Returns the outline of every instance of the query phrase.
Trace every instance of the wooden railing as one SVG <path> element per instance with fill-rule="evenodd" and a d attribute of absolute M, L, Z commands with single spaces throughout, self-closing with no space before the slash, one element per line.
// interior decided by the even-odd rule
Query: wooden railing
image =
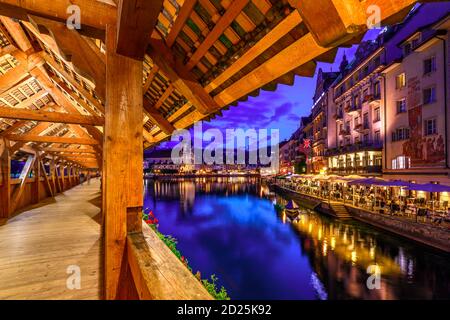
<path fill-rule="evenodd" d="M 39 184 L 36 184 L 36 178 L 26 178 L 24 182 L 23 190 L 20 195 L 14 209 L 10 214 L 11 215 L 23 208 L 38 203 L 44 199 L 56 195 L 56 194 L 67 190 L 79 184 L 80 180 L 79 176 L 72 175 L 70 176 L 51 178 L 53 177 L 39 177 Z M 10 179 L 10 197 L 11 199 L 22 183 L 22 179 L 18 178 L 16 179 Z M 3 187 L 3 182 L 0 178 L 0 187 Z M 1 206 L 4 206 L 2 202 Z"/>
<path fill-rule="evenodd" d="M 129 232 L 127 237 L 126 256 L 127 263 L 122 271 L 122 276 L 121 287 L 119 291 L 119 299 L 163 300 L 209 300 L 213 299 L 201 283 L 174 254 L 150 227 L 142 221 L 141 214 L 134 211 L 130 213 L 127 223 Z"/>

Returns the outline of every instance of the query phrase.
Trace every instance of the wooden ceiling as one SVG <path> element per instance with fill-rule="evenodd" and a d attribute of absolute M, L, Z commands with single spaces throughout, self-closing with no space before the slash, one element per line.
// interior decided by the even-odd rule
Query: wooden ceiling
<path fill-rule="evenodd" d="M 312 77 L 318 61 L 333 62 L 338 46 L 347 46 L 358 42 L 366 30 L 367 8 L 371 5 L 380 6 L 383 22 L 398 22 L 416 2 L 412 0 L 347 0 L 343 1 L 321 0 L 312 1 L 248 0 L 55 0 L 51 1 L 13 0 L 0 0 L 0 102 L 0 137 L 7 138 L 14 152 L 24 152 L 24 148 L 30 148 L 90 168 L 101 167 L 106 88 L 105 33 L 106 25 L 117 25 L 118 31 L 116 52 L 143 62 L 142 82 L 144 95 L 143 140 L 145 149 L 167 139 L 174 130 L 189 127 L 199 120 L 209 120 L 221 115 L 221 111 L 251 96 L 257 96 L 260 90 L 275 90 L 278 84 L 293 84 L 295 75 Z M 71 15 L 66 11 L 70 4 L 79 6 L 81 15 L 81 30 L 68 29 L 64 21 Z M 70 156 L 76 154 L 94 154 L 96 158 Z"/>

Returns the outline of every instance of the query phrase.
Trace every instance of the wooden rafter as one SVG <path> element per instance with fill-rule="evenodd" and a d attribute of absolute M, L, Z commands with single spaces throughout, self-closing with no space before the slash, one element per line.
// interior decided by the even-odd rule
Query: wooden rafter
<path fill-rule="evenodd" d="M 61 123 L 76 124 L 86 125 L 101 126 L 104 124 L 104 120 L 99 117 L 89 116 L 85 116 L 77 114 L 72 114 L 56 112 L 50 112 L 38 110 L 21 109 L 17 108 L 0 107 L 0 118 L 18 119 L 23 120 L 41 121 Z"/>
<path fill-rule="evenodd" d="M 17 45 L 19 49 L 25 53 L 30 53 L 34 50 L 28 38 L 20 25 L 20 23 L 15 21 L 8 17 L 0 16 L 0 20 L 3 24 L 9 33 L 12 37 L 14 41 Z"/>
<path fill-rule="evenodd" d="M 25 134 L 23 135 L 7 135 L 7 138 L 13 141 L 33 142 L 54 143 L 70 144 L 79 145 L 98 145 L 99 143 L 96 139 L 76 138 L 70 138 L 50 136 L 42 136 Z"/>
<path fill-rule="evenodd" d="M 19 83 L 23 80 L 28 77 L 30 71 L 46 62 L 38 55 L 35 54 L 28 56 L 22 52 L 16 51 L 11 54 L 17 60 L 18 64 L 16 67 L 2 75 L 0 81 L 0 94 L 2 94 Z"/>
<path fill-rule="evenodd" d="M 65 23 L 72 14 L 70 11 L 68 14 L 68 6 L 71 4 L 77 5 L 80 9 L 81 32 L 92 37 L 104 38 L 104 31 L 107 24 L 116 24 L 117 15 L 117 11 L 116 7 L 101 1 L 81 0 L 75 0 L 70 2 L 57 0 L 50 4 L 46 1 L 24 0 L 19 1 L 15 0 L 0 0 L 0 11 L 3 15 L 18 19 L 23 21 L 27 21 L 29 15 L 33 15 L 52 20 Z"/>
<path fill-rule="evenodd" d="M 184 26 L 187 20 L 191 14 L 197 1 L 198 0 L 185 0 L 176 19 L 166 39 L 166 43 L 169 48 L 173 45 L 180 32 Z"/>
<path fill-rule="evenodd" d="M 169 135 L 174 131 L 175 131 L 175 127 L 166 119 L 161 115 L 155 107 L 151 105 L 150 101 L 148 99 L 144 98 L 144 109 L 146 113 L 149 117 L 151 121 L 161 128 L 162 131 Z"/>
<path fill-rule="evenodd" d="M 188 70 L 191 70 L 199 61 L 211 47 L 219 38 L 242 11 L 249 2 L 249 0 L 236 0 L 231 2 L 225 13 L 219 20 L 203 42 L 200 45 L 191 57 L 189 61 L 186 66 Z"/>
<path fill-rule="evenodd" d="M 80 35 L 76 30 L 69 30 L 65 24 L 38 17 L 32 16 L 31 17 L 33 24 L 37 25 L 41 34 L 46 31 L 51 34 L 59 49 L 59 54 L 63 57 L 65 61 L 72 62 L 74 67 L 78 73 L 95 84 L 95 90 L 99 97 L 103 100 L 105 99 L 105 83 L 106 71 L 104 62 L 100 57 L 99 49 L 90 45 L 85 38 Z M 41 36 L 40 41 L 45 41 Z M 37 32 L 33 33 L 37 36 Z"/>
<path fill-rule="evenodd" d="M 152 49 L 149 52 L 150 57 L 161 70 L 169 79 L 177 90 L 190 101 L 202 113 L 207 114 L 218 109 L 218 105 L 193 76 L 180 61 L 177 60 L 171 51 L 166 45 L 164 41 L 158 34 L 154 32 L 150 41 Z"/>
<path fill-rule="evenodd" d="M 257 58 L 261 54 L 272 46 L 294 28 L 299 25 L 302 21 L 298 11 L 294 11 L 275 27 L 270 32 L 247 51 L 227 69 L 208 84 L 205 89 L 208 93 L 214 90 Z"/>
<path fill-rule="evenodd" d="M 117 23 L 118 27 L 117 40 L 117 45 L 116 49 L 117 53 L 137 60 L 142 61 L 146 52 L 149 41 L 148 35 L 152 32 L 157 22 L 159 14 L 162 8 L 163 0 L 154 0 L 150 1 L 146 0 L 117 0 L 118 4 L 118 12 Z"/>

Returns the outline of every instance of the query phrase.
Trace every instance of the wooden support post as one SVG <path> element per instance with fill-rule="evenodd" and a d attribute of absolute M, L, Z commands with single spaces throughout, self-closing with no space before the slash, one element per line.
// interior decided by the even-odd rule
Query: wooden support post
<path fill-rule="evenodd" d="M 1 176 L 0 193 L 0 220 L 8 219 L 10 214 L 10 194 L 11 186 L 10 182 L 11 166 L 11 159 L 9 149 L 9 142 L 5 139 L 0 139 L 0 172 Z"/>
<path fill-rule="evenodd" d="M 21 173 L 20 178 L 20 184 L 16 186 L 16 188 L 13 193 L 11 198 L 10 214 L 14 213 L 18 207 L 20 200 L 26 185 L 26 181 L 28 177 L 33 166 L 35 160 L 35 156 L 34 155 L 30 155 L 27 160 Z"/>
<path fill-rule="evenodd" d="M 53 197 L 55 193 L 50 181 L 49 177 L 47 175 L 47 171 L 46 173 L 45 167 L 41 159 L 40 164 L 41 168 L 44 176 L 45 184 L 49 193 L 51 197 Z"/>
<path fill-rule="evenodd" d="M 123 278 L 125 253 L 127 233 L 127 219 L 130 212 L 142 210 L 143 202 L 143 184 L 142 180 L 143 164 L 143 121 L 142 62 L 118 55 L 115 50 L 116 46 L 117 32 L 116 26 L 107 26 L 106 33 L 106 62 L 107 66 L 106 89 L 106 104 L 103 157 L 104 161 L 103 169 L 104 175 L 104 193 L 105 235 L 105 295 L 106 299 L 124 298 L 123 291 L 128 284 L 118 280 Z"/>
<path fill-rule="evenodd" d="M 52 178 L 54 189 L 54 194 L 56 194 L 62 192 L 57 171 L 56 163 L 54 158 L 53 158 L 51 163 L 50 168 Z"/>
<path fill-rule="evenodd" d="M 64 163 L 62 162 L 60 162 L 59 167 L 59 173 L 61 181 L 61 184 L 62 192 L 66 190 L 65 175 L 65 170 Z"/>
<path fill-rule="evenodd" d="M 72 174 L 72 166 L 70 165 L 67 166 L 68 182 L 68 188 L 72 188 L 73 187 Z"/>
<path fill-rule="evenodd" d="M 33 182 L 32 187 L 31 198 L 32 196 L 32 203 L 35 204 L 39 202 L 40 198 L 41 182 L 40 184 L 41 172 L 40 157 L 38 152 L 36 152 L 36 158 L 34 163 L 33 172 L 35 181 Z"/>

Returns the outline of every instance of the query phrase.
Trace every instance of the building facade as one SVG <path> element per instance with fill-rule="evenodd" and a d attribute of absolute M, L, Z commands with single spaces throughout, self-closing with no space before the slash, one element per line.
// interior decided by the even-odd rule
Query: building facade
<path fill-rule="evenodd" d="M 448 72 L 449 64 L 448 58 L 449 46 L 448 38 L 449 26 L 449 16 L 436 20 L 429 16 L 429 12 L 424 7 L 423 12 L 417 12 L 418 23 L 414 23 L 414 18 L 410 23 L 409 31 L 401 40 L 396 38 L 399 58 L 394 61 L 384 73 L 386 84 L 386 142 L 384 152 L 384 176 L 389 179 L 401 179 L 426 183 L 432 182 L 449 184 L 449 123 L 448 97 L 450 88 Z M 445 12 L 437 12 L 442 16 Z"/>
<path fill-rule="evenodd" d="M 328 148 L 328 111 L 331 106 L 330 99 L 331 92 L 329 89 L 333 82 L 338 78 L 339 74 L 338 72 L 325 72 L 321 69 L 319 69 L 315 94 L 313 98 L 313 105 L 311 113 L 312 125 L 312 137 L 311 141 L 312 145 L 312 155 L 310 165 L 310 173 L 317 173 L 324 172 L 327 167 L 326 151 Z"/>
<path fill-rule="evenodd" d="M 430 3 L 418 7 L 406 18 L 404 22 L 389 29 L 384 29 L 376 40 L 364 42 L 358 47 L 354 60 L 350 63 L 344 58 L 341 65 L 339 78 L 332 85 L 333 96 L 328 107 L 327 150 L 328 174 L 348 175 L 353 174 L 372 176 L 381 175 L 388 179 L 406 179 L 418 182 L 443 182 L 449 185 L 449 157 L 448 146 L 450 142 L 449 127 L 450 120 L 449 111 L 449 54 L 449 3 Z"/>

